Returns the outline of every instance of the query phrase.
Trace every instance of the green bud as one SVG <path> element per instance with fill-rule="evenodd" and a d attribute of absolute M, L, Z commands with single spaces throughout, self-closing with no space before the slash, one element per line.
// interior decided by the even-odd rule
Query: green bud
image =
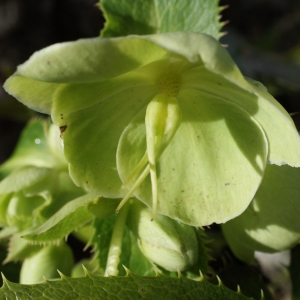
<path fill-rule="evenodd" d="M 25 259 L 22 265 L 20 276 L 20 284 L 33 284 L 38 283 L 43 281 L 43 278 L 50 279 L 59 278 L 58 270 L 65 275 L 69 276 L 73 267 L 74 262 L 72 252 L 69 246 L 64 243 L 58 246 L 53 245 L 47 246 L 43 248 L 38 252 L 34 255 L 29 258 Z"/>
<path fill-rule="evenodd" d="M 132 212 L 133 216 L 131 226 L 137 237 L 141 251 L 150 261 L 160 266 L 169 271 L 184 271 L 197 262 L 198 258 L 198 247 L 197 238 L 193 227 L 189 226 L 165 216 L 160 215 L 156 215 L 156 219 L 152 220 L 152 211 L 140 202 L 135 201 L 132 206 Z"/>

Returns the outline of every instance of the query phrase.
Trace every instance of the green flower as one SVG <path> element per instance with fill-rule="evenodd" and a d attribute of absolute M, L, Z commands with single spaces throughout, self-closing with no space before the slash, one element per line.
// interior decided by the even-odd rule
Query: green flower
<path fill-rule="evenodd" d="M 120 207 L 129 197 L 134 196 L 153 209 L 153 216 L 157 212 L 191 225 L 198 226 L 224 222 L 241 214 L 250 203 L 262 180 L 267 163 L 282 165 L 300 166 L 299 139 L 296 129 L 289 115 L 272 97 L 261 84 L 244 78 L 226 50 L 214 39 L 204 34 L 178 32 L 144 36 L 133 36 L 105 39 L 96 38 L 54 45 L 35 53 L 29 60 L 19 67 L 17 71 L 5 84 L 5 89 L 19 100 L 35 110 L 52 115 L 53 122 L 60 127 L 64 141 L 64 151 L 69 164 L 70 175 L 76 184 L 109 198 L 123 198 Z"/>

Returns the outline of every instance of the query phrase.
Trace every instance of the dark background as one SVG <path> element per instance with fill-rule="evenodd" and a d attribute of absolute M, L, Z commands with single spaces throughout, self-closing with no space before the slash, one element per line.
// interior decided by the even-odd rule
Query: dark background
<path fill-rule="evenodd" d="M 222 21 L 231 21 L 221 30 L 229 33 L 220 39 L 223 44 L 227 44 L 229 51 L 245 76 L 261 81 L 267 86 L 269 90 L 282 104 L 290 113 L 296 113 L 293 117 L 299 129 L 300 126 L 300 115 L 296 115 L 300 110 L 300 0 L 221 0 L 220 6 L 228 5 L 229 7 L 222 12 Z M 2 86 L 6 78 L 14 72 L 17 65 L 28 59 L 33 52 L 54 43 L 98 36 L 104 21 L 102 14 L 96 6 L 97 0 L 0 0 L 0 140 L 0 163 L 4 161 L 11 153 L 19 135 L 20 131 L 32 113 L 5 93 Z"/>

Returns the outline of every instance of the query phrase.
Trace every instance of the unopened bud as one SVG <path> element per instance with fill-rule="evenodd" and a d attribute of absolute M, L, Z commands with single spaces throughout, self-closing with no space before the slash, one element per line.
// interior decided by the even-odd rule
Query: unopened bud
<path fill-rule="evenodd" d="M 187 269 L 198 261 L 198 244 L 196 234 L 194 228 L 162 215 L 157 215 L 155 219 L 151 222 L 152 215 L 152 211 L 139 201 L 135 201 L 132 206 L 132 212 L 134 217 L 132 219 L 132 227 L 138 239 L 140 248 L 144 255 L 151 261 L 169 271 L 182 271 Z"/>

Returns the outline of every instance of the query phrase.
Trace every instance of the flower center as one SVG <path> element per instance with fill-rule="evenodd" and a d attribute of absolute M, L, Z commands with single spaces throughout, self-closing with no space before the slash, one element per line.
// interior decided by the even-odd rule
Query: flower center
<path fill-rule="evenodd" d="M 160 79 L 157 85 L 158 85 L 158 92 L 159 94 L 163 94 L 169 97 L 177 97 L 179 92 L 179 83 L 177 78 L 173 77 L 162 77 L 164 78 Z"/>

